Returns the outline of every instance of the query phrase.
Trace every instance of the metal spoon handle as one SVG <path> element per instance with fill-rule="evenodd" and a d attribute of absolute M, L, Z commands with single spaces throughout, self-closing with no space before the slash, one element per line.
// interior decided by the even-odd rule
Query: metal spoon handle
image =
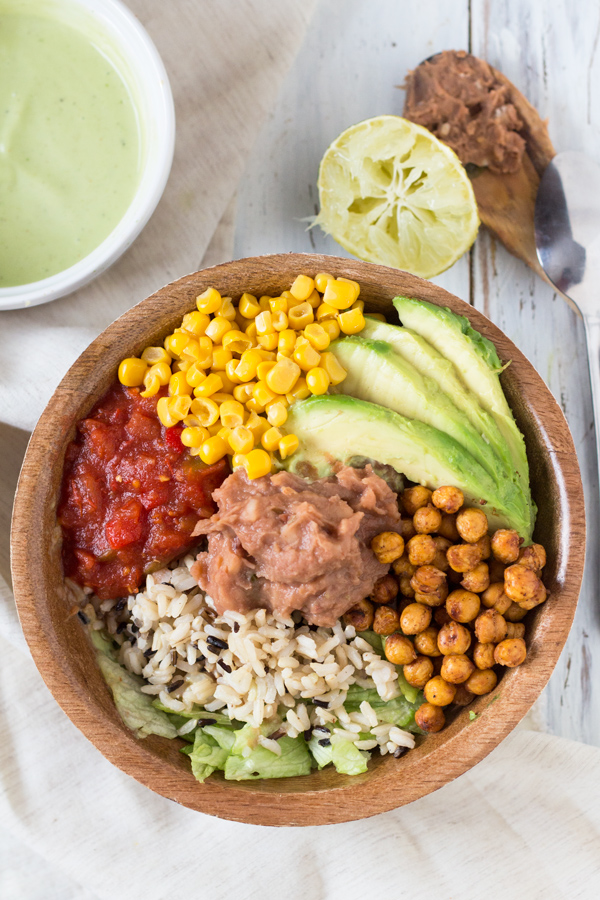
<path fill-rule="evenodd" d="M 592 397 L 598 467 L 600 473 L 600 316 L 594 315 L 583 315 L 587 345 Z"/>

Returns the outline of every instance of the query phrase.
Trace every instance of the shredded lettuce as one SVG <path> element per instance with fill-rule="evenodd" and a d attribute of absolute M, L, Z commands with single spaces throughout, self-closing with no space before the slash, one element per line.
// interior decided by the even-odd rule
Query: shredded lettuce
<path fill-rule="evenodd" d="M 354 775 L 360 774 L 367 771 L 367 764 L 370 758 L 370 752 L 359 750 L 352 741 L 347 740 L 334 734 L 332 737 L 332 760 L 337 772 L 341 774 Z"/>
<path fill-rule="evenodd" d="M 204 729 L 198 728 L 195 733 L 195 739 L 193 747 L 190 754 L 191 765 L 194 776 L 201 783 L 217 769 L 224 769 L 228 755 L 228 751 L 220 747 L 216 739 L 212 736 L 206 733 Z"/>
<path fill-rule="evenodd" d="M 319 769 L 323 768 L 327 765 L 332 763 L 333 759 L 333 748 L 330 740 L 331 732 L 328 728 L 327 732 L 319 730 L 313 731 L 310 739 L 308 743 L 309 750 Z M 319 743 L 324 740 L 330 741 L 325 745 Z"/>
<path fill-rule="evenodd" d="M 281 737 L 277 742 L 281 750 L 281 756 L 259 745 L 246 756 L 236 755 L 232 752 L 227 758 L 225 765 L 225 780 L 251 780 L 261 778 L 276 778 L 297 776 L 310 774 L 311 768 L 311 758 L 304 737 L 300 735 L 293 739 L 287 736 Z"/>

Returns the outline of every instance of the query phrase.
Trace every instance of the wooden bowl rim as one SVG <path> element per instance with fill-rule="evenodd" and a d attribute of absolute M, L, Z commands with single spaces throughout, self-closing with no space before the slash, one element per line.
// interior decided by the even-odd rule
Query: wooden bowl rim
<path fill-rule="evenodd" d="M 165 763 L 152 749 L 155 738 L 131 742 L 131 733 L 108 718 L 102 707 L 92 702 L 83 680 L 76 680 L 51 631 L 43 629 L 37 610 L 48 600 L 45 585 L 40 599 L 40 574 L 43 570 L 44 550 L 33 539 L 49 498 L 45 476 L 49 469 L 47 449 L 58 422 L 71 426 L 91 407 L 92 385 L 115 376 L 114 361 L 102 370 L 101 356 L 116 352 L 114 346 L 141 316 L 156 333 L 168 310 L 170 320 L 181 319 L 182 305 L 177 292 L 219 284 L 220 277 L 239 273 L 240 290 L 248 287 L 247 273 L 268 271 L 279 280 L 299 271 L 332 271 L 386 290 L 392 296 L 401 293 L 442 305 L 468 317 L 474 327 L 494 342 L 502 359 L 511 359 L 511 377 L 519 383 L 531 417 L 542 430 L 547 450 L 560 483 L 561 507 L 566 509 L 566 520 L 560 523 L 560 535 L 578 539 L 578 546 L 585 547 L 585 516 L 582 485 L 574 445 L 566 420 L 542 379 L 517 347 L 483 314 L 445 290 L 408 273 L 351 259 L 309 254 L 288 253 L 247 258 L 201 270 L 174 281 L 131 308 L 105 330 L 77 359 L 53 394 L 32 435 L 23 465 L 14 505 L 11 542 L 14 593 L 23 630 L 39 672 L 64 712 L 107 759 L 127 774 L 163 796 L 204 813 L 253 824 L 276 825 L 328 824 L 363 818 L 404 805 L 435 790 L 459 776 L 487 755 L 520 722 L 547 682 L 568 635 L 576 607 L 583 571 L 583 552 L 562 551 L 560 595 L 549 600 L 533 637 L 533 651 L 524 667 L 510 672 L 509 684 L 501 692 L 496 703 L 484 695 L 470 705 L 478 714 L 472 722 L 465 709 L 441 734 L 427 737 L 427 753 L 414 750 L 398 761 L 385 758 L 364 776 L 340 779 L 340 785 L 316 790 L 290 791 L 284 781 L 239 783 L 208 780 L 204 785 L 184 779 L 178 771 L 165 770 Z M 551 435 L 541 425 L 550 414 L 554 422 Z"/>

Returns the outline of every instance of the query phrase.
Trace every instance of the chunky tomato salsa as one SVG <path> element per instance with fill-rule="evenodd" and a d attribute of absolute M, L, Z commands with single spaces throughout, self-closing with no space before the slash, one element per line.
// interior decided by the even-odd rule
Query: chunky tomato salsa
<path fill-rule="evenodd" d="M 157 396 L 143 399 L 138 390 L 115 384 L 79 425 L 76 438 L 67 448 L 58 518 L 63 530 L 63 563 L 65 574 L 83 586 L 91 587 L 100 598 L 115 598 L 132 592 L 140 585 L 144 575 L 183 553 L 195 543 L 192 533 L 199 519 L 211 516 L 216 508 L 211 496 L 231 471 L 226 458 L 209 467 L 188 452 L 180 440 L 182 425 L 166 429 L 159 421 L 156 411 Z"/>

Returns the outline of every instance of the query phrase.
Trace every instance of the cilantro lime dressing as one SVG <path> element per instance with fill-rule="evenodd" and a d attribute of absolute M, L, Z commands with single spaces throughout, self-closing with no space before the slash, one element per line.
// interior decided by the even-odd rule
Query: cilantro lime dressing
<path fill-rule="evenodd" d="M 140 141 L 136 111 L 121 75 L 88 34 L 68 23 L 68 4 L 0 0 L 0 288 L 30 283 L 61 272 L 89 254 L 111 233 L 129 206 L 138 184 L 140 165 Z M 52 14 L 64 6 L 60 14 Z"/>

